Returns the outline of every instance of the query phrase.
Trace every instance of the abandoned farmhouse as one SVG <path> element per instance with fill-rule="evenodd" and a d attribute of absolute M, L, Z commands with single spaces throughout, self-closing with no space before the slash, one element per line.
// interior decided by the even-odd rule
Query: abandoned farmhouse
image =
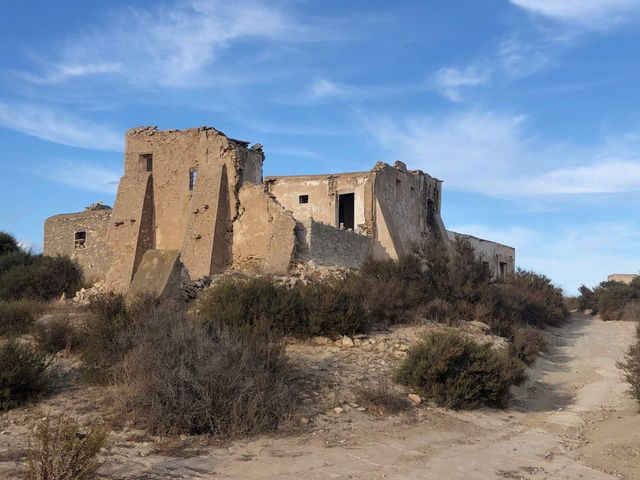
<path fill-rule="evenodd" d="M 399 161 L 392 165 L 379 162 L 368 172 L 294 176 L 263 177 L 262 169 L 265 156 L 261 145 L 233 139 L 210 127 L 161 131 L 154 127 L 139 127 L 126 132 L 124 174 L 121 178 L 114 207 L 94 204 L 81 212 L 57 215 L 47 219 L 44 228 L 44 250 L 46 255 L 66 254 L 79 262 L 88 281 L 104 281 L 111 290 L 126 291 L 133 282 L 143 283 L 158 264 L 169 258 L 180 263 L 192 279 L 233 269 L 242 271 L 287 274 L 297 263 L 327 266 L 357 267 L 370 255 L 376 258 L 397 258 L 408 251 L 413 242 L 430 232 L 440 237 L 446 244 L 459 237 L 467 238 L 483 261 L 487 262 L 496 277 L 514 271 L 515 253 L 513 248 L 486 240 L 446 231 L 441 215 L 442 182 L 419 170 L 409 170 Z"/>

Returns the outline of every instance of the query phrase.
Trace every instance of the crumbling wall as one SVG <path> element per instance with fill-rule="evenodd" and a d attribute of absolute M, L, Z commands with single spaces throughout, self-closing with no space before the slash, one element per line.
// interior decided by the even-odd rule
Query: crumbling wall
<path fill-rule="evenodd" d="M 273 196 L 264 191 L 262 186 L 247 183 L 240 188 L 238 196 L 240 210 L 237 218 L 233 223 L 233 263 L 234 267 L 244 271 L 283 274 L 287 273 L 293 262 L 296 244 L 295 221 L 291 212 L 287 211 L 277 202 Z"/>
<path fill-rule="evenodd" d="M 264 182 L 267 188 L 287 210 L 292 211 L 295 218 L 300 221 L 306 221 L 309 217 L 326 225 L 338 227 L 338 214 L 337 207 L 338 195 L 349 193 L 354 193 L 354 230 L 359 232 L 366 230 L 367 219 L 365 215 L 367 204 L 371 204 L 371 191 L 366 189 L 371 182 L 371 176 L 370 172 L 323 175 L 314 175 L 292 176 L 266 177 Z M 306 197 L 306 202 L 302 203 L 300 197 Z"/>
<path fill-rule="evenodd" d="M 448 245 L 448 239 L 440 213 L 441 197 L 441 182 L 421 171 L 408 171 L 402 162 L 397 162 L 393 167 L 383 162 L 378 162 L 372 171 L 375 175 L 375 181 L 374 185 L 376 238 L 379 242 L 385 254 L 392 258 L 397 258 L 409 252 L 412 244 L 421 240 L 429 232 L 434 233 Z"/>
<path fill-rule="evenodd" d="M 107 233 L 112 213 L 110 208 L 95 210 L 87 210 L 82 212 L 58 215 L 48 218 L 44 225 L 44 254 L 50 256 L 62 255 L 69 256 L 81 266 L 86 281 L 92 283 L 104 279 L 111 264 L 111 250 L 107 241 Z M 85 232 L 84 242 L 76 242 L 76 232 Z"/>
<path fill-rule="evenodd" d="M 501 278 L 507 275 L 512 275 L 515 271 L 515 249 L 502 244 L 465 234 L 449 231 L 448 234 L 451 240 L 455 240 L 462 239 L 468 241 L 473 248 L 477 256 L 488 265 L 494 278 Z"/>
<path fill-rule="evenodd" d="M 350 268 L 359 268 L 371 253 L 372 239 L 364 235 L 349 231 L 343 230 L 308 219 L 304 222 L 297 222 L 296 231 L 297 242 L 296 251 L 296 260 L 303 263 L 311 262 L 321 266 L 340 266 Z"/>

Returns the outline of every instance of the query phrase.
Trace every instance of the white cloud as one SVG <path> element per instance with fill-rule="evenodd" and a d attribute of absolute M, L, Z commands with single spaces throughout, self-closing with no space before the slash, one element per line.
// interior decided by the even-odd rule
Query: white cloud
<path fill-rule="evenodd" d="M 351 96 L 357 95 L 360 91 L 355 87 L 350 85 L 337 83 L 323 78 L 313 81 L 308 88 L 310 96 L 315 99 L 330 97 L 336 97 L 348 95 Z"/>
<path fill-rule="evenodd" d="M 446 97 L 450 100 L 456 102 L 461 101 L 461 96 L 460 89 L 466 87 L 484 85 L 488 83 L 491 77 L 491 73 L 489 69 L 480 67 L 472 64 L 462 69 L 451 67 L 444 67 L 438 70 L 432 77 L 437 89 Z"/>
<path fill-rule="evenodd" d="M 558 20 L 572 22 L 598 28 L 607 27 L 625 20 L 629 14 L 640 11 L 640 0 L 509 0 L 514 4 L 533 13 Z"/>
<path fill-rule="evenodd" d="M 408 164 L 422 169 L 439 178 L 443 178 L 449 188 L 482 193 L 495 196 L 506 195 L 520 196 L 528 195 L 616 193 L 640 191 L 640 135 L 632 134 L 606 138 L 593 146 L 583 147 L 567 144 L 549 144 L 528 136 L 525 116 L 474 110 L 454 113 L 440 117 L 433 116 L 411 117 L 398 120 L 383 116 L 362 115 L 361 120 L 372 139 L 393 158 L 401 158 Z"/>
<path fill-rule="evenodd" d="M 0 126 L 44 140 L 68 146 L 98 150 L 115 151 L 121 151 L 123 146 L 122 135 L 108 127 L 96 124 L 49 109 L 40 105 L 24 104 L 9 104 L 0 102 Z"/>
<path fill-rule="evenodd" d="M 206 69 L 212 65 L 221 54 L 235 42 L 251 39 L 295 41 L 305 30 L 276 5 L 247 0 L 228 2 L 221 0 L 184 0 L 172 5 L 164 5 L 149 9 L 128 8 L 113 15 L 103 27 L 87 31 L 68 39 L 62 50 L 62 55 L 35 81 L 55 83 L 87 75 L 108 74 L 123 75 L 129 82 L 140 85 L 186 86 L 206 81 Z"/>

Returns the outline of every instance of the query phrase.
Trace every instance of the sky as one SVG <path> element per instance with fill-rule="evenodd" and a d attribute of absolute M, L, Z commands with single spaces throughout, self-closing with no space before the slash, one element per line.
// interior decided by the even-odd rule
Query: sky
<path fill-rule="evenodd" d="M 44 218 L 59 213 L 78 211 L 98 200 L 112 205 L 123 168 L 123 140 L 126 129 L 151 124 L 165 130 L 211 125 L 233 137 L 263 144 L 266 155 L 264 175 L 303 174 L 369 170 L 376 162 L 401 160 L 444 181 L 442 215 L 447 228 L 515 246 L 518 266 L 545 274 L 572 295 L 580 284 L 595 285 L 612 273 L 638 273 L 640 267 L 640 0 L 395 0 L 275 0 L 264 2 L 249 0 L 113 0 L 106 2 L 32 0 L 28 3 L 6 0 L 0 2 L 0 230 L 12 231 L 28 248 L 42 249 Z"/>

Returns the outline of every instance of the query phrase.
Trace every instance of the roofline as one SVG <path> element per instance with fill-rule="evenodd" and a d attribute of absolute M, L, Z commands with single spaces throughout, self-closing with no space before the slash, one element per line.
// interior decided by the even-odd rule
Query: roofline
<path fill-rule="evenodd" d="M 502 247 L 509 248 L 515 251 L 515 247 L 504 244 L 491 240 L 478 237 L 471 235 L 453 231 L 451 230 L 445 230 L 449 233 L 453 233 L 452 234 L 470 238 L 477 240 L 488 242 Z"/>

